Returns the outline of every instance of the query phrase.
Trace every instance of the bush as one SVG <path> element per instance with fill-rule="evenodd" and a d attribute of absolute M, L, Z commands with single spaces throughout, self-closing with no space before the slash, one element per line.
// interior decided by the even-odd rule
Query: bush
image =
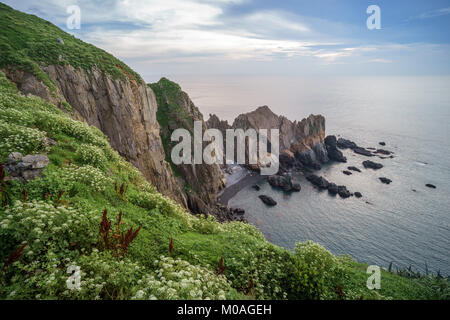
<path fill-rule="evenodd" d="M 99 147 L 88 144 L 82 144 L 77 147 L 75 158 L 82 164 L 92 165 L 93 166 L 102 169 L 106 167 L 107 160 L 105 155 L 103 151 Z"/>

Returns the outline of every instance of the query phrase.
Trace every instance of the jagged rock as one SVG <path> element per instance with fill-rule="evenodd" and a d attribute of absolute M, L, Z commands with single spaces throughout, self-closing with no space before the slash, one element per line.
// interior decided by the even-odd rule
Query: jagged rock
<path fill-rule="evenodd" d="M 234 214 L 243 215 L 245 214 L 245 210 L 241 208 L 233 208 L 235 209 L 231 209 Z"/>
<path fill-rule="evenodd" d="M 437 187 L 435 185 L 431 184 L 426 184 L 425 186 L 429 188 L 436 189 Z"/>
<path fill-rule="evenodd" d="M 296 160 L 294 154 L 289 150 L 284 150 L 279 156 L 279 162 L 281 167 L 286 168 L 290 168 L 294 166 L 296 162 Z"/>
<path fill-rule="evenodd" d="M 362 171 L 358 168 L 354 166 L 351 166 L 347 167 L 347 169 L 353 171 L 360 172 Z"/>
<path fill-rule="evenodd" d="M 367 160 L 362 163 L 363 165 L 366 169 L 369 168 L 376 170 L 383 168 L 383 165 L 379 163 L 374 162 L 369 160 Z"/>
<path fill-rule="evenodd" d="M 337 141 L 337 147 L 339 147 L 341 149 L 348 149 L 346 148 L 352 149 L 357 147 L 356 143 L 353 143 L 355 142 L 343 138 L 339 138 Z"/>
<path fill-rule="evenodd" d="M 346 175 L 352 175 L 352 172 L 345 170 L 343 171 L 342 172 Z"/>
<path fill-rule="evenodd" d="M 298 183 L 293 183 L 291 175 L 286 173 L 287 174 L 279 175 L 273 175 L 268 177 L 268 183 L 273 187 L 278 187 L 282 189 L 282 190 L 286 192 L 293 191 L 300 191 L 301 187 Z"/>
<path fill-rule="evenodd" d="M 313 168 L 315 170 L 320 170 L 321 166 L 317 160 L 314 151 L 310 149 L 304 152 L 298 152 L 294 154 L 296 158 L 302 165 Z"/>
<path fill-rule="evenodd" d="M 382 183 L 387 184 L 389 184 L 393 181 L 385 177 L 380 177 L 379 179 Z"/>
<path fill-rule="evenodd" d="M 338 186 L 338 192 L 339 196 L 343 198 L 347 198 L 351 196 L 351 195 L 350 191 L 345 187 L 347 186 Z"/>
<path fill-rule="evenodd" d="M 362 196 L 363 195 L 359 192 L 355 192 L 354 195 L 356 198 L 361 198 Z"/>
<path fill-rule="evenodd" d="M 277 205 L 277 203 L 274 199 L 269 196 L 264 195 L 260 195 L 259 197 L 262 201 L 263 202 L 267 205 L 269 206 L 273 206 Z"/>
<path fill-rule="evenodd" d="M 257 191 L 258 191 L 260 190 L 260 186 L 255 184 L 256 185 L 254 185 L 251 187 Z"/>
<path fill-rule="evenodd" d="M 339 162 L 347 162 L 346 156 L 345 158 L 342 153 L 337 147 L 337 141 L 335 136 L 334 135 L 330 135 L 325 138 L 324 141 L 327 151 L 329 159 Z"/>
<path fill-rule="evenodd" d="M 49 165 L 49 159 L 46 155 L 28 155 L 22 158 L 22 162 L 24 166 L 29 167 L 32 169 L 42 169 Z"/>
<path fill-rule="evenodd" d="M 319 163 L 327 163 L 329 160 L 328 153 L 326 148 L 322 142 L 317 142 L 312 148 L 313 152 L 315 153 L 316 159 Z"/>
<path fill-rule="evenodd" d="M 53 146 L 57 146 L 59 144 L 54 140 L 50 138 L 46 137 L 42 139 L 40 143 L 41 148 L 49 147 Z"/>
<path fill-rule="evenodd" d="M 306 179 L 312 183 L 314 185 L 321 189 L 327 189 L 329 185 L 329 183 L 325 178 L 317 176 L 318 175 L 311 174 L 306 177 Z"/>
<path fill-rule="evenodd" d="M 334 195 L 338 193 L 339 190 L 337 185 L 334 183 L 330 183 L 328 187 L 328 191 L 329 193 Z"/>
<path fill-rule="evenodd" d="M 379 145 L 384 146 L 387 144 L 384 142 L 379 142 Z"/>
<path fill-rule="evenodd" d="M 291 190 L 297 192 L 301 191 L 301 185 L 298 183 L 293 183 L 292 186 Z"/>
<path fill-rule="evenodd" d="M 374 155 L 368 150 L 364 148 L 360 147 L 354 147 L 353 150 L 355 153 L 366 156 L 370 157 Z"/>

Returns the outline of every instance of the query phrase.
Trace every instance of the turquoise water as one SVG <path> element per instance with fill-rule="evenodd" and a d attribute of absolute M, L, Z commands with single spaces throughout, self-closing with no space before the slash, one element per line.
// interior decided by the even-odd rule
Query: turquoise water
<path fill-rule="evenodd" d="M 380 140 L 387 143 L 385 149 L 395 152 L 395 159 L 371 159 L 386 166 L 379 171 L 365 170 L 360 163 L 368 158 L 345 151 L 349 163 L 327 165 L 318 173 L 334 183 L 346 185 L 350 191 L 361 191 L 363 198 L 342 199 L 316 190 L 301 176 L 297 177 L 303 187 L 301 192 L 288 195 L 271 188 L 267 183 L 262 184 L 261 192 L 247 187 L 230 200 L 229 206 L 245 208 L 247 219 L 261 230 L 269 241 L 287 248 L 293 248 L 296 241 L 312 240 L 321 244 L 335 254 L 349 254 L 358 260 L 387 267 L 391 261 L 398 267 L 411 266 L 423 271 L 426 263 L 431 270 L 450 274 L 450 154 L 449 130 L 450 116 L 450 77 L 340 78 L 249 77 L 231 78 L 222 77 L 205 79 L 185 78 L 178 80 L 207 118 L 209 113 L 215 113 L 221 118 L 231 120 L 240 113 L 249 111 L 260 105 L 269 105 L 275 113 L 284 115 L 293 120 L 300 120 L 311 113 L 325 115 L 328 134 L 336 134 L 352 140 L 364 147 L 377 147 Z M 258 193 L 271 195 L 278 203 L 277 207 L 267 208 L 257 197 Z M 341 171 L 352 164 L 362 169 L 362 173 L 345 176 Z M 394 181 L 389 186 L 377 181 L 382 175 Z M 426 182 L 436 185 L 437 189 L 425 188 Z"/>

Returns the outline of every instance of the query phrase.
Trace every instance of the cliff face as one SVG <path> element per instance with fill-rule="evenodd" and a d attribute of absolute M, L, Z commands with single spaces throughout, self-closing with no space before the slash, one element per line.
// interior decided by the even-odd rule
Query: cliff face
<path fill-rule="evenodd" d="M 324 146 L 325 130 L 325 118 L 320 115 L 312 115 L 298 122 L 293 122 L 283 116 L 279 116 L 272 112 L 268 106 L 262 106 L 251 112 L 239 115 L 234 121 L 230 128 L 246 130 L 252 128 L 256 130 L 261 129 L 279 129 L 280 161 L 290 158 L 291 162 L 295 161 L 294 156 L 303 165 L 317 167 L 328 161 L 327 151 Z M 221 130 L 225 137 L 226 122 L 220 121 L 215 115 L 211 115 L 208 121 L 208 126 Z M 270 133 L 267 138 L 270 142 Z"/>
<path fill-rule="evenodd" d="M 157 97 L 158 107 L 157 117 L 161 127 L 161 135 L 168 161 L 171 161 L 169 157 L 173 146 L 179 142 L 171 142 L 171 135 L 173 131 L 179 128 L 183 128 L 189 131 L 192 138 L 194 135 L 194 121 L 201 121 L 202 125 L 202 133 L 206 130 L 207 126 L 201 113 L 186 93 L 182 91 L 179 85 L 167 79 L 163 78 L 159 82 L 150 85 Z M 206 213 L 204 207 L 213 204 L 219 191 L 223 186 L 223 174 L 219 166 L 215 164 L 209 165 L 204 163 L 202 164 L 188 164 L 172 165 L 177 176 L 180 181 L 180 185 L 184 186 L 189 208 L 194 212 L 200 213 Z"/>
<path fill-rule="evenodd" d="M 41 97 L 61 107 L 67 101 L 73 109 L 74 117 L 85 121 L 89 124 L 97 127 L 109 137 L 112 146 L 123 156 L 137 167 L 151 183 L 155 185 L 160 192 L 170 197 L 181 204 L 187 207 L 187 201 L 175 179 L 169 164 L 165 160 L 165 155 L 163 145 L 159 134 L 160 128 L 156 118 L 157 104 L 153 91 L 145 85 L 127 77 L 116 79 L 95 67 L 89 73 L 80 69 L 76 69 L 69 65 L 51 65 L 42 68 L 56 86 L 56 91 L 51 93 L 47 87 L 33 75 L 14 68 L 5 70 L 8 77 L 18 84 L 19 89 L 26 94 L 30 93 Z"/>

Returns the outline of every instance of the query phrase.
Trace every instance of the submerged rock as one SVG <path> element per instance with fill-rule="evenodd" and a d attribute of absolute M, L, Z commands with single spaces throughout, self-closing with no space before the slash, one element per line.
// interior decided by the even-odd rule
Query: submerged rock
<path fill-rule="evenodd" d="M 260 195 L 259 197 L 262 201 L 263 202 L 267 205 L 269 206 L 273 206 L 277 205 L 277 203 L 274 199 L 269 196 L 265 195 Z"/>
<path fill-rule="evenodd" d="M 363 161 L 363 165 L 366 169 L 369 168 L 376 170 L 383 168 L 383 165 L 379 163 L 374 162 L 369 160 Z"/>
<path fill-rule="evenodd" d="M 255 184 L 256 185 L 254 185 L 251 187 L 257 191 L 258 191 L 260 190 L 260 186 Z"/>
<path fill-rule="evenodd" d="M 380 177 L 379 179 L 382 183 L 387 184 L 389 184 L 393 181 L 385 177 Z"/>

